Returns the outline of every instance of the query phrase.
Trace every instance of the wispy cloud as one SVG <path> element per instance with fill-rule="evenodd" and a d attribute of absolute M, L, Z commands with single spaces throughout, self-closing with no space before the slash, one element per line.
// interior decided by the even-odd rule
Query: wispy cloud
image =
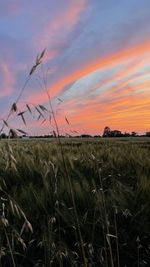
<path fill-rule="evenodd" d="M 81 18 L 80 16 L 85 9 L 86 7 L 86 0 L 80 0 L 74 1 L 70 0 L 69 3 L 67 0 L 67 5 L 57 10 L 57 11 L 54 18 L 49 21 L 47 21 L 47 24 L 43 26 L 42 32 L 38 32 L 40 33 L 35 37 L 37 38 L 33 38 L 33 42 L 35 46 L 37 49 L 45 47 L 47 47 L 47 60 L 49 60 L 57 56 L 60 52 L 60 51 L 68 46 L 68 39 L 70 35 L 73 32 L 76 25 L 80 20 Z"/>
<path fill-rule="evenodd" d="M 13 88 L 15 80 L 13 74 L 10 69 L 10 68 L 6 63 L 1 61 L 0 64 L 1 81 L 1 87 L 0 94 L 0 98 L 2 98 L 6 96 L 10 96 L 12 94 L 13 90 Z"/>
<path fill-rule="evenodd" d="M 150 52 L 150 15 L 149 10 L 150 6 L 150 2 L 146 0 L 109 1 L 71 0 L 67 1 L 63 0 L 47 1 L 34 0 L 29 4 L 27 1 L 21 4 L 17 1 L 7 1 L 2 0 L 1 11 L 3 14 L 0 18 L 0 48 L 1 52 L 0 61 L 0 84 L 1 111 L 7 108 L 7 102 L 13 101 L 30 69 L 36 56 L 43 48 L 47 47 L 47 52 L 45 58 L 45 67 L 48 74 L 48 90 L 56 108 L 56 103 L 55 99 L 62 98 L 64 102 L 59 105 L 60 111 L 57 114 L 60 127 L 64 132 L 67 127 L 64 117 L 67 115 L 71 121 L 71 127 L 81 131 L 96 133 L 107 124 L 114 128 L 119 128 L 123 130 L 129 130 L 146 131 L 150 126 L 150 110 L 149 106 L 150 96 L 149 90 Z M 24 100 L 35 103 L 42 103 L 47 104 L 47 94 L 37 85 L 37 75 L 41 75 L 40 70 L 28 86 L 23 96 Z M 31 124 L 31 128 L 42 127 L 46 131 L 47 124 L 40 126 L 35 123 L 35 125 Z"/>
<path fill-rule="evenodd" d="M 63 77 L 63 76 L 59 79 L 50 85 L 49 91 L 51 95 L 51 97 L 57 96 L 62 91 L 64 87 L 73 82 L 97 70 L 102 70 L 104 69 L 116 67 L 117 65 L 122 63 L 122 64 L 128 60 L 132 61 L 136 60 L 142 56 L 142 55 L 150 53 L 149 52 L 150 42 L 148 41 L 142 44 L 126 49 L 105 57 L 103 58 L 99 58 L 94 62 L 89 62 L 83 67 L 82 68 L 78 67 L 75 69 L 75 71 L 70 74 Z M 44 102 L 46 101 L 46 97 L 45 95 L 41 96 L 41 94 L 36 93 L 34 94 L 29 96 L 29 101 L 34 99 L 35 101 L 39 101 L 39 99 Z M 135 66 L 130 66 L 128 70 L 126 68 L 126 71 L 130 72 L 137 67 L 138 67 L 138 63 L 137 62 Z M 122 71 L 117 74 L 124 76 L 123 73 L 121 74 Z"/>

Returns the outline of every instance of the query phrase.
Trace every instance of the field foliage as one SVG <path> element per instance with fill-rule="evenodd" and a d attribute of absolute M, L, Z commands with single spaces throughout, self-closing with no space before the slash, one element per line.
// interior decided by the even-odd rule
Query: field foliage
<path fill-rule="evenodd" d="M 0 202 L 0 266 L 4 267 L 11 266 L 86 266 L 119 267 L 150 266 L 150 141 L 142 139 L 136 141 L 130 140 L 116 141 L 107 139 L 84 140 L 78 139 L 74 140 L 68 139 L 61 141 L 61 146 L 54 140 L 15 140 L 0 141 L 0 193 L 1 197 Z"/>

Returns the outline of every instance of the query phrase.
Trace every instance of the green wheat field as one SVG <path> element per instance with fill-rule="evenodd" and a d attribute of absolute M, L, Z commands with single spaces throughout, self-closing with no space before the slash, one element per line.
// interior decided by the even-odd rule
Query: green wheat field
<path fill-rule="evenodd" d="M 0 189 L 1 193 L 0 206 L 0 267 L 25 266 L 45 267 L 54 266 L 76 266 L 129 267 L 150 266 L 150 138 L 112 138 L 74 139 L 68 138 L 60 140 L 54 138 L 49 140 L 0 140 Z"/>

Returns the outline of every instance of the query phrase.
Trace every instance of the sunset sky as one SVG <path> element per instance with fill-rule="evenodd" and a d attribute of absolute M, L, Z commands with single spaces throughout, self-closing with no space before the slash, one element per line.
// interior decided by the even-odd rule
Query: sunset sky
<path fill-rule="evenodd" d="M 98 134 L 102 133 L 104 127 L 108 126 L 112 129 L 117 129 L 130 132 L 134 130 L 140 133 L 150 131 L 150 0 L 144 0 L 54 0 L 34 0 L 30 1 L 8 0 L 0 0 L 0 120 L 5 119 L 11 105 L 16 99 L 35 61 L 37 54 L 46 48 L 43 63 L 32 76 L 21 97 L 19 104 L 19 111 L 25 111 L 27 102 L 31 107 L 41 104 L 49 108 L 47 95 L 43 86 L 43 74 L 47 81 L 47 88 L 51 96 L 52 102 L 56 115 L 61 133 L 70 133 L 74 131 L 81 133 Z M 28 126 L 25 126 L 19 117 L 10 120 L 11 127 L 20 128 L 32 134 L 48 134 L 52 130 L 48 120 L 41 125 L 42 120 L 36 121 L 38 115 L 33 107 L 33 118 L 26 111 L 25 118 Z M 71 125 L 65 121 L 66 116 Z"/>

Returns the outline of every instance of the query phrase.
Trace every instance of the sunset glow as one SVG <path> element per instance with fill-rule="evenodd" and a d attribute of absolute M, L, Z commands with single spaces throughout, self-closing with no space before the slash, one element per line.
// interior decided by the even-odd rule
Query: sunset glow
<path fill-rule="evenodd" d="M 47 88 L 52 100 L 61 133 L 77 131 L 79 133 L 100 134 L 105 126 L 124 131 L 143 133 L 150 130 L 150 11 L 150 2 L 146 0 L 108 1 L 73 0 L 41 1 L 34 1 L 30 3 L 26 1 L 2 1 L 0 16 L 1 23 L 0 30 L 0 99 L 0 107 L 1 115 L 5 117 L 11 104 L 16 98 L 31 68 L 35 61 L 36 55 L 46 47 L 46 51 L 42 68 L 40 67 L 34 75 L 25 90 L 20 101 L 28 103 L 41 104 L 48 107 L 48 100 L 47 95 L 39 82 L 43 69 L 47 77 Z M 39 121 L 33 121 L 27 117 L 28 123 L 26 127 L 20 122 L 21 126 L 15 121 L 16 127 L 28 128 L 31 134 L 41 133 L 45 134 L 50 132 L 48 121 L 43 124 Z M 69 120 L 70 125 L 66 124 L 65 117 Z"/>

